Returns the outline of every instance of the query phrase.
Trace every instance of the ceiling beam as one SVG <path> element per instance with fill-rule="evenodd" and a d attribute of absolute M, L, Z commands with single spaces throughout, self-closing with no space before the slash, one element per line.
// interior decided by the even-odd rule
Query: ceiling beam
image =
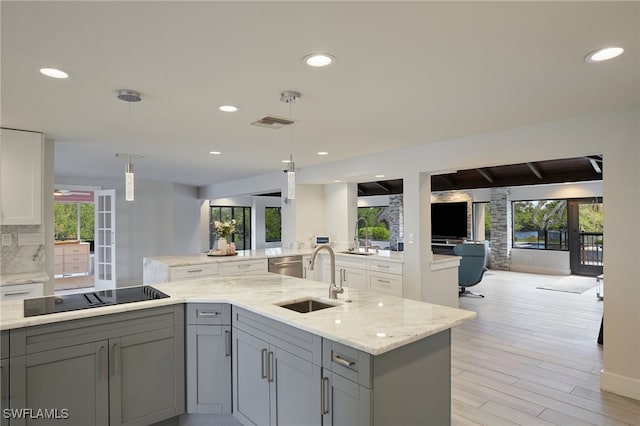
<path fill-rule="evenodd" d="M 538 179 L 543 180 L 542 174 L 536 165 L 530 162 L 529 162 L 527 163 L 526 163 L 528 167 L 531 171 Z"/>
<path fill-rule="evenodd" d="M 391 188 L 386 184 L 382 182 L 378 181 L 377 181 L 373 183 L 384 190 L 384 191 L 389 192 L 391 191 Z"/>
<path fill-rule="evenodd" d="M 591 164 L 592 167 L 596 173 L 601 174 L 602 172 L 602 171 L 601 167 L 597 164 L 597 160 L 590 158 L 589 160 Z"/>
<path fill-rule="evenodd" d="M 493 178 L 487 170 L 483 169 L 477 169 L 475 170 L 489 182 L 492 183 L 494 183 L 494 179 Z"/>

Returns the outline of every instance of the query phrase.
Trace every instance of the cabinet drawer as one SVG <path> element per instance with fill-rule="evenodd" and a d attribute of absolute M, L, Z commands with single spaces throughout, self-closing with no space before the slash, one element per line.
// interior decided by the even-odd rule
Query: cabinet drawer
<path fill-rule="evenodd" d="M 260 260 L 244 261 L 239 261 L 225 262 L 220 264 L 220 274 L 223 275 L 244 274 L 247 273 L 256 273 L 267 272 L 268 269 L 267 264 L 267 259 L 258 259 Z"/>
<path fill-rule="evenodd" d="M 369 289 L 376 292 L 399 297 L 402 297 L 403 289 L 403 281 L 402 276 L 398 275 L 378 272 L 369 272 Z"/>
<path fill-rule="evenodd" d="M 403 274 L 402 263 L 394 262 L 390 262 L 373 259 L 369 258 L 368 261 L 368 270 L 371 271 L 388 273 L 395 274 Z"/>
<path fill-rule="evenodd" d="M 202 304 L 196 303 L 187 305 L 187 324 L 206 325 L 231 325 L 231 310 L 229 304 Z"/>
<path fill-rule="evenodd" d="M 74 262 L 67 262 L 65 261 L 63 269 L 64 274 L 77 273 L 87 273 L 89 270 L 89 266 L 88 261 L 84 260 L 86 261 Z"/>
<path fill-rule="evenodd" d="M 62 256 L 64 253 L 64 247 L 60 245 L 55 245 L 54 248 L 54 252 L 56 256 Z"/>
<path fill-rule="evenodd" d="M 43 296 L 43 283 L 28 283 L 30 284 L 25 284 L 7 285 L 0 287 L 0 299 L 5 300 L 31 298 Z"/>
<path fill-rule="evenodd" d="M 62 275 L 64 272 L 64 265 L 62 264 L 55 264 L 54 267 L 54 275 Z"/>
<path fill-rule="evenodd" d="M 337 267 L 342 267 L 363 269 L 367 269 L 366 256 L 350 255 L 336 255 L 335 262 Z"/>
<path fill-rule="evenodd" d="M 64 264 L 64 257 L 65 256 L 56 254 L 55 256 L 54 263 L 56 265 L 60 265 Z"/>
<path fill-rule="evenodd" d="M 269 343 L 315 365 L 320 366 L 322 362 L 322 338 L 314 334 L 268 318 L 258 314 L 239 308 L 234 307 L 232 316 L 233 320 L 232 324 L 235 329 L 239 329 L 252 336 L 261 340 Z"/>
<path fill-rule="evenodd" d="M 371 377 L 372 371 L 371 355 L 345 345 L 327 339 L 323 339 L 323 355 L 322 366 L 343 377 L 368 388 L 372 388 L 372 381 Z"/>
<path fill-rule="evenodd" d="M 88 244 L 70 244 L 68 245 L 64 245 L 63 247 L 63 251 L 65 256 L 69 255 L 80 254 L 88 254 L 89 252 L 90 245 Z"/>
<path fill-rule="evenodd" d="M 218 263 L 209 263 L 196 265 L 174 267 L 170 268 L 170 280 L 172 281 L 176 280 L 216 275 L 218 274 Z"/>

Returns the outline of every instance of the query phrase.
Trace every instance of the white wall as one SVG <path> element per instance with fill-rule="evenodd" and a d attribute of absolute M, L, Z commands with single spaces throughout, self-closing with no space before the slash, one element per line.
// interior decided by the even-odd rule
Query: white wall
<path fill-rule="evenodd" d="M 604 301 L 605 317 L 604 372 L 602 376 L 602 387 L 640 400 L 640 256 L 640 250 L 636 243 L 640 238 L 640 175 L 637 168 L 640 163 L 639 140 L 639 110 L 630 110 L 595 114 L 461 138 L 316 166 L 302 168 L 297 174 L 298 183 L 325 183 L 348 176 L 367 176 L 383 173 L 390 178 L 404 179 L 405 245 L 406 297 L 420 298 L 422 287 L 433 285 L 429 265 L 431 257 L 427 247 L 430 242 L 430 215 L 428 201 L 430 191 L 429 174 L 449 170 L 463 169 L 600 154 L 604 154 L 604 185 L 605 227 L 607 234 L 605 257 L 605 269 L 607 296 Z M 234 182 L 228 182 L 223 185 L 208 187 L 207 191 L 233 191 Z M 275 175 L 251 178 L 254 183 L 275 180 Z M 250 183 L 244 180 L 237 183 L 245 192 Z M 414 234 L 415 242 L 410 244 L 409 234 Z"/>

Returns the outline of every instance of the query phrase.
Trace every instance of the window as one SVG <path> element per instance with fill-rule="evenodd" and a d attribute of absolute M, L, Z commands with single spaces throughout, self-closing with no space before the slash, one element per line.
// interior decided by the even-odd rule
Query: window
<path fill-rule="evenodd" d="M 362 217 L 366 219 L 368 226 L 368 234 L 370 240 L 379 241 L 384 241 L 388 242 L 390 238 L 389 224 L 383 219 L 378 222 L 378 218 L 388 207 L 386 206 L 382 206 L 378 207 L 358 207 L 358 218 Z M 358 221 L 358 234 L 359 238 L 365 238 L 365 226 L 364 221 Z"/>
<path fill-rule="evenodd" d="M 72 240 L 93 241 L 94 237 L 94 203 L 64 202 L 56 202 L 54 208 L 55 240 Z"/>
<path fill-rule="evenodd" d="M 236 219 L 236 232 L 229 237 L 229 242 L 234 242 L 237 250 L 247 250 L 251 249 L 251 207 L 211 206 L 210 229 L 210 248 L 213 248 L 215 243 L 218 238 L 213 225 L 214 221 L 220 221 Z"/>
<path fill-rule="evenodd" d="M 567 217 L 567 200 L 534 200 L 532 201 L 518 201 L 512 203 L 513 221 L 513 248 L 519 248 L 553 250 L 568 250 L 567 231 L 568 226 Z"/>
<path fill-rule="evenodd" d="M 265 207 L 265 242 L 281 242 L 281 207 Z"/>

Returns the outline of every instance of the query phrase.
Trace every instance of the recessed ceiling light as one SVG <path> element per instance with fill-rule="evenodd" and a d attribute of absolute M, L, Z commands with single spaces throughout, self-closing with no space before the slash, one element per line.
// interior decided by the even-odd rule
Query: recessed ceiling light
<path fill-rule="evenodd" d="M 44 67 L 39 69 L 39 72 L 44 75 L 53 78 L 61 79 L 65 79 L 69 77 L 68 73 L 62 70 L 54 68 L 53 68 Z"/>
<path fill-rule="evenodd" d="M 238 107 L 231 105 L 223 105 L 219 107 L 219 111 L 220 110 L 224 112 L 236 112 L 238 109 Z"/>
<path fill-rule="evenodd" d="M 214 155 L 219 155 L 222 153 L 219 151 L 210 151 L 209 154 Z"/>
<path fill-rule="evenodd" d="M 316 153 L 318 154 L 316 155 L 323 156 L 327 156 L 329 153 L 325 151 L 321 151 Z"/>
<path fill-rule="evenodd" d="M 303 61 L 308 65 L 314 67 L 322 67 L 330 65 L 335 59 L 332 55 L 324 53 L 314 53 L 304 56 Z"/>
<path fill-rule="evenodd" d="M 292 161 L 288 159 L 284 159 L 280 161 L 283 163 L 289 163 Z"/>
<path fill-rule="evenodd" d="M 585 57 L 585 61 L 589 63 L 596 63 L 612 59 L 622 54 L 625 50 L 621 47 L 608 47 L 601 49 L 597 50 L 590 53 Z"/>
<path fill-rule="evenodd" d="M 337 180 L 333 180 L 333 183 L 341 183 L 342 181 L 343 180 L 335 179 Z"/>
<path fill-rule="evenodd" d="M 383 174 L 379 174 L 374 176 L 377 178 L 383 178 L 386 176 Z"/>

